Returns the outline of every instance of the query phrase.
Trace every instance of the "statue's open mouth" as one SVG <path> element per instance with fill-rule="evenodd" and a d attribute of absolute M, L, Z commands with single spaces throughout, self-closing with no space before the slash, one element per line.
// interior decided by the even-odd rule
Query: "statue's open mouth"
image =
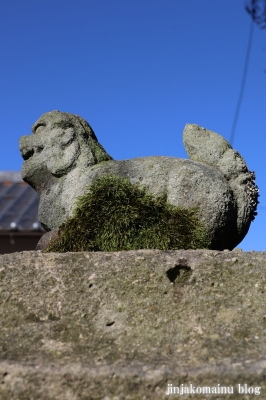
<path fill-rule="evenodd" d="M 30 149 L 32 150 L 21 150 L 22 157 L 24 161 L 25 161 L 32 157 L 34 153 L 34 149 Z"/>
<path fill-rule="evenodd" d="M 21 154 L 24 161 L 28 160 L 30 158 L 36 153 L 41 153 L 43 149 L 43 147 L 41 146 L 37 146 L 39 147 L 28 149 L 21 149 Z"/>

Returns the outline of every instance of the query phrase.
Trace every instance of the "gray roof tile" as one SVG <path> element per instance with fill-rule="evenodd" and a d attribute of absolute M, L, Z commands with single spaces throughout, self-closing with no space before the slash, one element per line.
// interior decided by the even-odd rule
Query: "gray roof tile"
<path fill-rule="evenodd" d="M 38 209 L 39 199 L 37 193 L 28 184 L 21 180 L 20 172 L 12 171 L 0 171 L 0 231 L 7 230 L 33 231 L 35 230 L 44 231 L 38 220 Z"/>

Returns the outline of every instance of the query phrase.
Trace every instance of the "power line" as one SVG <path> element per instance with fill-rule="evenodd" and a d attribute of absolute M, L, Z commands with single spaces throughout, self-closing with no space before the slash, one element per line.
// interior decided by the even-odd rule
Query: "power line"
<path fill-rule="evenodd" d="M 249 63 L 253 36 L 254 26 L 255 22 L 261 29 L 266 29 L 266 0 L 246 0 L 245 9 L 251 17 L 251 21 L 249 34 L 249 38 L 247 47 L 246 56 L 242 78 L 239 96 L 235 112 L 231 133 L 230 138 L 230 143 L 233 147 L 234 137 L 239 115 L 242 102 L 245 87 L 248 68 Z"/>
<path fill-rule="evenodd" d="M 233 145 L 234 137 L 239 115 L 243 97 L 245 87 L 248 68 L 249 63 L 253 37 L 254 25 L 253 19 L 251 19 L 250 29 L 249 34 L 249 38 L 247 48 L 245 61 L 241 84 L 240 91 L 236 108 L 230 137 L 230 143 L 232 147 Z"/>

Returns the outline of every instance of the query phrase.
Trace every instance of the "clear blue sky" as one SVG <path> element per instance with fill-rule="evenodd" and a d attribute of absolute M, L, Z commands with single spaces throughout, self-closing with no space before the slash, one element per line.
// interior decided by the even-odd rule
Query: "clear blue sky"
<path fill-rule="evenodd" d="M 245 12 L 243 0 L 76 0 L 2 0 L 0 16 L 1 50 L 0 54 L 1 124 L 0 170 L 21 170 L 22 159 L 18 149 L 18 137 L 31 133 L 31 127 L 41 114 L 55 109 L 79 114 L 91 124 L 100 142 L 115 159 L 124 159 L 143 156 L 160 155 L 187 158 L 182 142 L 182 132 L 186 123 L 195 123 L 219 133 L 229 140 L 242 77 L 250 26 L 250 16 Z M 265 230 L 266 224 L 266 111 L 266 31 L 255 26 L 250 62 L 243 101 L 233 146 L 245 159 L 250 170 L 255 170 L 260 193 L 259 213 L 244 241 L 238 246 L 245 250 L 266 250 Z"/>

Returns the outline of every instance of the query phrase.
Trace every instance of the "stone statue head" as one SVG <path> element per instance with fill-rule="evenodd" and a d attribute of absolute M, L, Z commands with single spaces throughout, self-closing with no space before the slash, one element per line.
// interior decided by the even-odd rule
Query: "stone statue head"
<path fill-rule="evenodd" d="M 33 169 L 35 174 L 40 170 L 48 172 L 57 177 L 63 176 L 76 166 L 83 167 L 87 167 L 103 161 L 112 159 L 99 143 L 95 134 L 89 124 L 84 119 L 79 116 L 64 112 L 52 111 L 42 115 L 35 123 L 32 128 L 32 135 L 23 136 L 20 140 L 20 150 L 25 161 L 23 165 L 22 174 L 23 179 L 30 180 L 33 175 Z"/>

